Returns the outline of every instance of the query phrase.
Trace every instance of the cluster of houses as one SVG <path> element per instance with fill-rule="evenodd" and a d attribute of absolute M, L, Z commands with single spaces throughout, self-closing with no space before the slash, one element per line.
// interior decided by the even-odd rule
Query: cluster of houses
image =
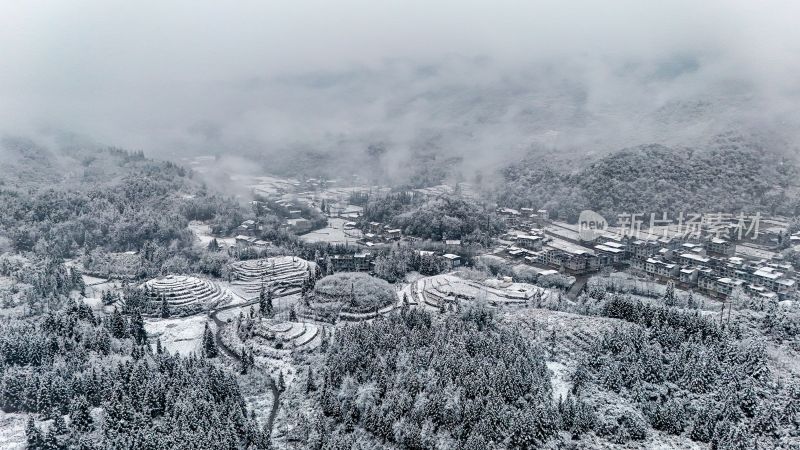
<path fill-rule="evenodd" d="M 262 240 L 256 237 L 262 229 L 262 226 L 254 220 L 245 220 L 242 224 L 238 226 L 236 231 L 239 233 L 234 238 L 236 246 L 240 248 L 247 248 L 266 249 L 270 244 L 268 241 Z"/>
<path fill-rule="evenodd" d="M 506 224 L 510 227 L 524 228 L 538 226 L 544 226 L 549 219 L 549 214 L 547 210 L 542 209 L 536 210 L 532 208 L 526 208 L 516 209 L 505 207 L 500 207 L 496 209 L 496 213 L 503 218 Z"/>
<path fill-rule="evenodd" d="M 458 255 L 450 253 L 438 254 L 433 251 L 417 250 L 417 254 L 421 257 L 427 257 L 432 258 L 438 261 L 443 263 L 445 270 L 451 270 L 456 269 L 462 265 L 461 257 Z"/>
<path fill-rule="evenodd" d="M 384 225 L 378 222 L 369 222 L 363 231 L 363 236 L 358 242 L 363 245 L 370 247 L 379 244 L 396 242 L 402 240 L 402 230 L 398 228 L 394 228 L 389 225 Z M 355 222 L 347 222 L 344 226 L 345 230 L 351 229 L 355 229 L 357 225 Z"/>
<path fill-rule="evenodd" d="M 262 230 L 262 226 L 259 224 L 257 224 L 255 220 L 246 220 L 237 227 L 236 231 L 239 235 L 246 236 L 255 236 L 258 232 Z"/>
<path fill-rule="evenodd" d="M 776 298 L 781 300 L 795 296 L 797 281 L 793 267 L 789 264 L 769 261 L 765 259 L 751 260 L 735 256 L 736 244 L 728 240 L 714 237 L 700 238 L 695 243 L 676 238 L 663 237 L 655 240 L 644 240 L 627 237 L 605 236 L 595 247 L 599 255 L 603 255 L 607 258 L 616 258 L 617 263 L 627 261 L 631 271 L 662 281 L 671 281 L 686 289 L 696 289 L 714 297 L 727 298 L 737 287 L 752 296 L 767 299 Z"/>
<path fill-rule="evenodd" d="M 269 241 L 259 239 L 254 236 L 240 235 L 235 236 L 235 242 L 238 247 L 243 248 L 265 249 L 271 245 Z"/>
<path fill-rule="evenodd" d="M 507 240 L 512 241 L 511 245 L 505 246 L 504 251 L 510 258 L 524 260 L 527 264 L 545 266 L 574 275 L 579 275 L 597 271 L 602 265 L 611 263 L 598 255 L 592 250 L 582 246 L 547 236 L 542 229 L 532 228 L 529 232 L 521 233 L 512 233 L 506 236 Z"/>
<path fill-rule="evenodd" d="M 353 254 L 346 254 L 332 255 L 327 258 L 326 263 L 334 272 L 370 272 L 373 268 L 375 255 L 369 252 L 360 252 Z M 449 253 L 440 254 L 433 251 L 417 250 L 417 254 L 421 257 L 426 258 L 430 258 L 442 264 L 447 270 L 451 270 L 460 267 L 462 263 L 461 256 Z"/>
<path fill-rule="evenodd" d="M 621 268 L 628 267 L 632 272 L 665 282 L 671 281 L 683 288 L 697 290 L 714 297 L 726 298 L 737 288 L 754 297 L 781 300 L 794 297 L 797 291 L 798 276 L 791 265 L 765 259 L 751 260 L 736 256 L 736 244 L 732 241 L 711 235 L 690 240 L 679 237 L 661 237 L 649 236 L 645 239 L 608 233 L 591 242 L 576 242 L 549 236 L 540 228 L 531 228 L 529 232 L 516 232 L 505 238 L 513 242 L 502 249 L 509 258 L 520 260 L 535 266 L 546 266 L 568 274 L 579 275 L 597 271 L 606 266 Z M 525 225 L 530 223 L 522 220 L 523 213 L 503 207 L 499 212 L 512 218 L 512 223 Z M 800 245 L 800 232 L 783 238 Z"/>

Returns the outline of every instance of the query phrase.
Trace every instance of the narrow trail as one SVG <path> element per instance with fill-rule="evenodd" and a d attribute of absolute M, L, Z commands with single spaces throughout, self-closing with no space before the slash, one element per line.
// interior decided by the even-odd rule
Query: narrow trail
<path fill-rule="evenodd" d="M 225 355 L 233 359 L 240 364 L 242 363 L 241 355 L 226 345 L 221 338 L 220 332 L 226 323 L 218 318 L 218 313 L 223 311 L 232 309 L 238 307 L 243 307 L 259 303 L 257 298 L 254 300 L 250 300 L 244 303 L 234 305 L 230 305 L 213 310 L 209 313 L 209 317 L 212 319 L 216 326 L 215 341 L 217 345 Z M 267 427 L 271 436 L 274 426 L 274 422 L 278 412 L 280 403 L 280 393 L 273 378 L 269 375 L 269 387 L 273 397 L 273 401 L 267 421 Z"/>
<path fill-rule="evenodd" d="M 587 274 L 575 276 L 576 280 L 570 287 L 567 292 L 567 298 L 573 301 L 576 300 L 584 288 L 591 275 Z"/>

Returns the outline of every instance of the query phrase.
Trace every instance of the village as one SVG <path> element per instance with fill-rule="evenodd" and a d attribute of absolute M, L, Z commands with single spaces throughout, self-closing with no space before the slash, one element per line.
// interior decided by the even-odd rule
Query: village
<path fill-rule="evenodd" d="M 334 271 L 371 271 L 377 251 L 395 246 L 411 246 L 422 256 L 436 258 L 449 271 L 482 254 L 501 258 L 512 265 L 526 265 L 539 276 L 568 275 L 578 284 L 572 292 L 579 292 L 586 280 L 594 275 L 614 271 L 700 293 L 723 300 L 736 292 L 764 300 L 790 300 L 795 298 L 799 277 L 792 264 L 782 259 L 779 249 L 800 244 L 800 233 L 788 234 L 789 223 L 785 218 L 759 217 L 747 223 L 749 234 L 740 239 L 733 239 L 742 225 L 740 217 L 732 215 L 708 215 L 712 220 L 699 220 L 691 229 L 660 219 L 648 224 L 646 220 L 622 222 L 586 237 L 578 224 L 567 223 L 564 218 L 550 217 L 548 211 L 523 208 L 496 207 L 495 213 L 506 224 L 506 232 L 495 239 L 491 248 L 477 250 L 458 239 L 444 239 L 440 242 L 424 241 L 388 224 L 360 221 L 364 207 L 350 203 L 362 195 L 385 193 L 389 188 L 362 185 L 338 187 L 335 180 L 310 179 L 303 182 L 291 180 L 268 192 L 262 187 L 256 187 L 261 199 L 253 201 L 253 206 L 277 209 L 285 219 L 285 227 L 299 234 L 305 242 L 323 242 L 352 249 L 329 258 Z M 235 243 L 241 247 L 266 248 L 270 243 L 256 238 L 259 225 L 252 219 L 241 224 Z M 444 186 L 438 189 L 429 189 L 414 195 L 440 195 L 454 192 L 455 188 Z M 311 231 L 311 222 L 325 220 L 326 226 Z"/>
<path fill-rule="evenodd" d="M 710 223 L 700 223 L 689 233 L 674 223 L 638 229 L 625 226 L 610 227 L 587 238 L 580 231 L 580 225 L 549 219 L 546 211 L 519 211 L 508 208 L 499 208 L 498 213 L 506 217 L 511 230 L 506 237 L 508 244 L 500 249 L 500 254 L 511 260 L 522 260 L 531 265 L 550 268 L 569 274 L 587 276 L 609 270 L 626 271 L 630 274 L 663 283 L 669 283 L 688 291 L 697 291 L 715 298 L 725 299 L 738 289 L 751 296 L 762 299 L 791 300 L 796 296 L 798 278 L 793 266 L 783 260 L 777 250 L 782 243 L 800 243 L 800 234 L 788 235 L 788 222 L 781 219 L 758 219 L 769 226 L 749 239 L 740 241 L 729 239 L 737 234 L 738 218 L 732 217 Z"/>
<path fill-rule="evenodd" d="M 646 215 L 622 217 L 610 224 L 593 212 L 577 224 L 543 209 L 505 207 L 474 199 L 469 186 L 443 186 L 399 192 L 351 178 L 343 180 L 307 179 L 302 181 L 271 176 L 240 179 L 251 192 L 240 200 L 252 213 L 226 233 L 215 232 L 211 222 L 193 220 L 189 225 L 197 249 L 226 261 L 218 273 L 164 270 L 143 280 L 137 275 L 151 250 L 88 255 L 66 262 L 71 269 L 80 269 L 85 286 L 84 302 L 100 315 L 114 317 L 117 312 L 135 309 L 142 312 L 144 329 L 152 346 L 181 355 L 203 354 L 211 345 L 240 370 L 262 373 L 269 388 L 245 397 L 249 404 L 261 406 L 255 416 L 279 442 L 292 440 L 294 419 L 289 415 L 304 397 L 283 391 L 304 376 L 307 360 L 327 348 L 333 338 L 353 324 L 391 317 L 393 312 L 415 310 L 439 315 L 483 305 L 510 320 L 567 332 L 559 346 L 566 355 L 573 344 L 583 346 L 599 321 L 565 312 L 581 310 L 599 286 L 606 292 L 632 294 L 633 300 L 663 304 L 664 293 L 674 288 L 684 300 L 693 293 L 704 302 L 699 314 L 723 311 L 735 300 L 750 299 L 761 305 L 776 303 L 790 304 L 796 299 L 798 276 L 791 263 L 782 258 L 781 249 L 800 244 L 800 236 L 785 218 L 757 216 L 743 222 L 739 216 L 710 215 L 689 229 L 678 222 L 661 219 L 649 224 Z M 406 196 L 410 210 L 434 201 L 466 198 L 481 207 L 482 220 L 500 224 L 496 232 L 478 242 L 474 236 L 446 234 L 439 239 L 414 233 L 410 228 L 397 226 L 396 216 L 387 215 L 384 222 L 369 219 L 370 198 L 379 203 L 393 195 Z M 561 395 L 568 391 L 567 358 L 551 357 L 546 364 Z M 648 286 L 638 290 L 617 289 L 613 283 Z M 403 270 L 394 271 L 392 257 L 404 261 Z M 575 331 L 563 323 L 581 320 Z"/>

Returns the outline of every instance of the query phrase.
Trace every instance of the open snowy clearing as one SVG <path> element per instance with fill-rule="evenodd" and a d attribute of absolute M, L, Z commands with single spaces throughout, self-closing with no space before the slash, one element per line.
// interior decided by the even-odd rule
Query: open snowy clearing
<path fill-rule="evenodd" d="M 568 381 L 569 375 L 569 369 L 563 364 L 549 360 L 546 364 L 548 369 L 554 374 L 551 377 L 552 393 L 554 401 L 558 401 L 560 399 L 566 399 L 568 393 L 571 387 Z"/>
<path fill-rule="evenodd" d="M 168 319 L 145 319 L 145 329 L 154 343 L 156 339 L 160 339 L 164 349 L 171 353 L 178 353 L 182 355 L 187 355 L 200 352 L 202 337 L 206 321 L 206 316 L 196 316 L 192 317 Z"/>
<path fill-rule="evenodd" d="M 216 238 L 218 244 L 222 247 L 230 247 L 235 246 L 235 238 L 231 237 L 216 237 L 211 234 L 211 230 L 209 225 L 199 221 L 193 221 L 189 223 L 188 227 L 196 237 L 200 246 L 207 247 L 212 240 Z"/>
<path fill-rule="evenodd" d="M 7 413 L 0 411 L 0 448 L 10 450 L 24 449 L 28 447 L 25 433 L 25 429 L 27 418 L 26 414 Z"/>
<path fill-rule="evenodd" d="M 361 231 L 356 229 L 348 230 L 344 230 L 344 225 L 348 220 L 340 218 L 330 218 L 328 221 L 328 227 L 313 231 L 309 233 L 299 236 L 304 242 L 323 242 L 333 244 L 353 244 L 363 236 Z"/>

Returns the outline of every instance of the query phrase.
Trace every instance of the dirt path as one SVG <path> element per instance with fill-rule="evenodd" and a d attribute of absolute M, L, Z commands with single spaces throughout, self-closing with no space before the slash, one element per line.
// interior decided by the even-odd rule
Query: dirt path
<path fill-rule="evenodd" d="M 242 364 L 241 355 L 226 345 L 221 338 L 220 332 L 226 323 L 218 318 L 218 313 L 236 307 L 242 307 L 258 303 L 258 298 L 242 304 L 228 306 L 217 309 L 210 312 L 209 316 L 215 323 L 217 330 L 215 334 L 215 340 L 218 348 L 220 348 L 225 355 L 233 359 L 240 364 Z M 272 433 L 274 422 L 278 412 L 280 403 L 280 393 L 273 378 L 269 376 L 269 388 L 273 396 L 273 401 L 267 421 L 267 429 Z"/>
<path fill-rule="evenodd" d="M 567 292 L 567 298 L 574 301 L 580 294 L 583 290 L 589 278 L 591 278 L 591 275 L 586 274 L 584 275 L 579 275 L 575 276 L 576 280 L 572 285 Z"/>

